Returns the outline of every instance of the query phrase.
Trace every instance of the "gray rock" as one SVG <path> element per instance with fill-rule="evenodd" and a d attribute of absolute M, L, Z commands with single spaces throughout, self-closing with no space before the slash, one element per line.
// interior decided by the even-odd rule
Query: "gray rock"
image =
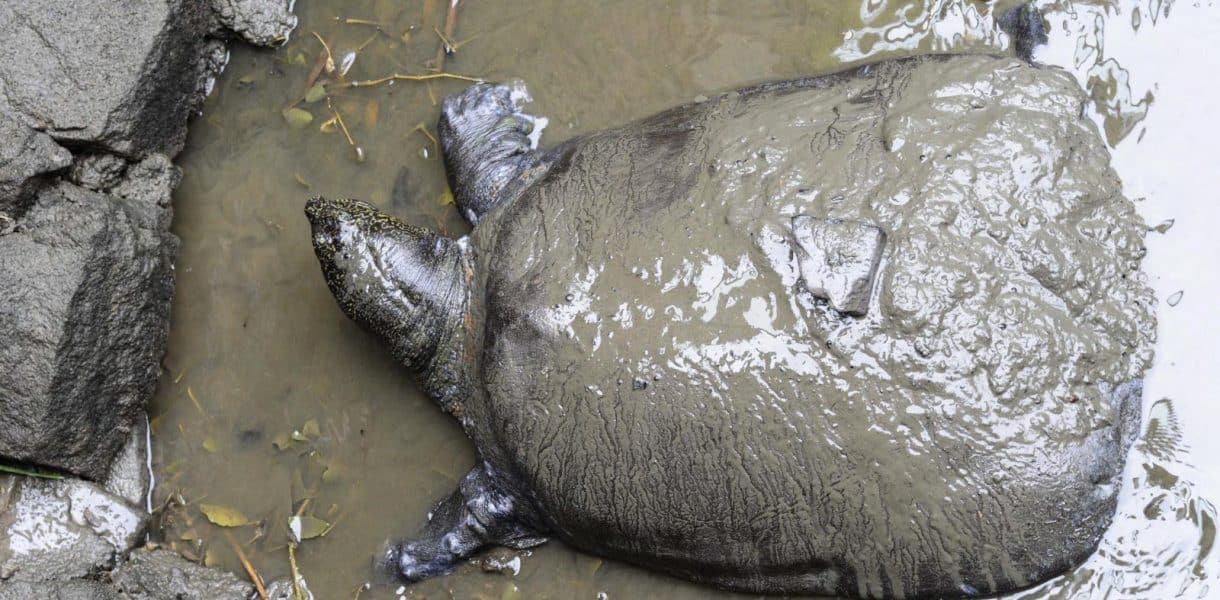
<path fill-rule="evenodd" d="M 111 587 L 100 582 L 87 580 L 74 580 L 62 582 L 0 582 L 0 600 L 118 600 L 119 596 Z"/>
<path fill-rule="evenodd" d="M 867 313 L 869 300 L 885 240 L 885 233 L 876 226 L 859 221 L 840 219 L 824 219 L 800 214 L 792 219 L 792 232 L 799 249 L 798 265 L 805 286 L 815 297 L 828 300 L 834 310 L 847 315 L 862 316 Z"/>
<path fill-rule="evenodd" d="M 47 581 L 63 581 L 96 575 L 113 567 L 120 558 L 142 541 L 148 518 L 146 513 L 129 505 L 126 501 L 89 482 L 72 479 L 54 481 L 29 478 L 5 477 L 0 480 L 0 580 L 36 582 Z"/>
<path fill-rule="evenodd" d="M 127 167 L 127 162 L 120 157 L 110 154 L 85 154 L 87 155 L 76 156 L 68 175 L 69 180 L 85 188 L 96 191 L 107 191 L 121 180 Z"/>
<path fill-rule="evenodd" d="M 253 593 L 253 586 L 244 582 L 232 573 L 204 567 L 188 561 L 172 551 L 162 549 L 149 551 L 141 549 L 132 553 L 128 561 L 115 570 L 111 575 L 112 582 L 124 599 L 137 600 L 244 600 Z"/>
<path fill-rule="evenodd" d="M 124 179 L 111 190 L 111 194 L 117 197 L 133 201 L 132 206 L 140 211 L 145 226 L 165 230 L 169 228 L 172 215 L 172 193 L 181 179 L 181 170 L 172 163 L 168 157 L 158 154 L 154 154 L 137 163 L 130 166 Z"/>
<path fill-rule="evenodd" d="M 43 2 L 39 0 L 10 0 L 0 4 L 0 70 L 0 110 L 19 116 L 28 125 L 42 131 L 71 148 L 85 147 L 136 157 L 155 151 L 175 155 L 184 142 L 187 122 L 202 79 L 209 77 L 203 57 L 211 15 L 207 3 L 183 0 L 135 0 L 124 3 L 119 11 L 109 2 Z"/>
<path fill-rule="evenodd" d="M 160 227 L 169 218 L 159 214 L 158 199 L 150 189 L 127 187 L 130 197 L 112 198 L 62 182 L 44 191 L 26 214 L 19 231 L 0 236 L 0 330 L 7 341 L 0 349 L 0 456 L 62 469 L 100 482 L 131 434 L 132 427 L 156 384 L 168 330 L 169 302 L 173 292 L 172 263 L 178 240 Z"/>
<path fill-rule="evenodd" d="M 213 0 L 213 5 L 220 24 L 242 36 L 247 41 L 255 45 L 268 46 L 282 44 L 297 23 L 297 17 L 291 13 L 291 2 L 286 0 Z"/>
<path fill-rule="evenodd" d="M 0 145 L 0 212 L 9 213 L 9 217 L 16 217 L 42 181 L 41 176 L 64 168 L 71 164 L 71 156 L 69 152 L 57 144 L 48 136 L 32 129 L 0 111 L 0 140 L 5 140 Z"/>
<path fill-rule="evenodd" d="M 148 426 L 146 421 L 138 421 L 122 451 L 113 464 L 110 472 L 104 484 L 106 491 L 123 498 L 134 506 L 147 506 L 151 482 L 148 467 Z"/>

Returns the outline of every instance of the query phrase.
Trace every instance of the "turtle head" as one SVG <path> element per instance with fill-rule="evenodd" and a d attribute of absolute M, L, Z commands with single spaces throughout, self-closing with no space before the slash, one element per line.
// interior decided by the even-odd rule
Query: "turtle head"
<path fill-rule="evenodd" d="M 305 212 L 312 225 L 312 242 L 327 285 L 346 315 L 386 342 L 397 359 L 422 376 L 427 384 L 438 374 L 433 371 L 452 371 L 455 365 L 438 365 L 438 355 L 448 360 L 461 355 L 453 346 L 460 343 L 461 337 L 455 334 L 463 325 L 467 302 L 467 260 L 461 243 L 419 227 L 408 224 L 360 200 L 328 200 L 317 196 L 306 203 Z"/>

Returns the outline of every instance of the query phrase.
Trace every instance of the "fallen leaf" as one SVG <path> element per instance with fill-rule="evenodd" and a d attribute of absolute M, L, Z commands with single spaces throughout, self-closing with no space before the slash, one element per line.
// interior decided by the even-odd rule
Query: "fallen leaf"
<path fill-rule="evenodd" d="M 278 450 L 282 451 L 291 446 L 293 441 L 289 433 L 281 433 L 276 435 L 272 442 L 273 446 Z"/>
<path fill-rule="evenodd" d="M 320 537 L 326 534 L 329 530 L 330 524 L 323 520 L 309 515 L 297 516 L 295 515 L 289 518 L 289 536 L 295 544 L 305 540 Z"/>
<path fill-rule="evenodd" d="M 211 453 L 215 453 L 218 449 L 218 443 L 213 436 L 208 436 L 204 438 L 202 444 L 202 448 L 207 451 Z"/>
<path fill-rule="evenodd" d="M 282 114 L 290 126 L 297 129 L 304 127 L 311 123 L 314 117 L 309 111 L 299 108 L 292 107 L 284 110 Z"/>
<path fill-rule="evenodd" d="M 239 511 L 233 508 L 221 505 L 203 503 L 199 505 L 200 510 L 209 521 L 219 526 L 226 527 L 238 527 L 250 524 L 251 522 L 246 516 Z"/>
<path fill-rule="evenodd" d="M 302 433 L 306 436 L 313 438 L 320 436 L 320 428 L 316 419 L 309 419 L 303 424 Z"/>
<path fill-rule="evenodd" d="M 325 88 L 322 83 L 316 83 L 305 92 L 304 101 L 307 103 L 313 103 L 325 98 L 327 93 Z"/>
<path fill-rule="evenodd" d="M 453 205 L 455 201 L 452 191 L 447 190 L 440 195 L 439 204 L 443 206 Z"/>
<path fill-rule="evenodd" d="M 367 126 L 371 128 L 376 127 L 379 115 L 379 102 L 375 100 L 369 100 L 366 106 L 365 115 L 365 121 Z"/>

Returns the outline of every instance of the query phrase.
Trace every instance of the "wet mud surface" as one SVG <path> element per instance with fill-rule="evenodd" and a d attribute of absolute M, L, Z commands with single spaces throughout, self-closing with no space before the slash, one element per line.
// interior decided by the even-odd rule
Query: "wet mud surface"
<path fill-rule="evenodd" d="M 465 87 L 463 81 L 407 82 L 334 94 L 333 103 L 365 157 L 357 163 L 342 133 L 318 130 L 332 115 L 323 101 L 301 104 L 313 120 L 295 129 L 281 110 L 302 93 L 320 47 L 311 30 L 328 40 L 341 66 L 356 48 L 348 79 L 369 79 L 395 71 L 417 73 L 436 51 L 442 3 L 359 2 L 300 6 L 302 25 L 286 48 L 273 52 L 237 51 L 188 139 L 174 228 L 183 240 L 169 354 L 153 412 L 155 465 L 162 540 L 210 564 L 242 569 L 220 529 L 208 523 L 199 504 L 231 507 L 256 524 L 228 530 L 267 578 L 288 575 L 287 528 L 294 511 L 326 522 L 294 552 L 302 575 L 319 598 L 350 598 L 372 576 L 371 559 L 382 542 L 410 533 L 474 462 L 472 445 L 373 340 L 339 313 L 318 272 L 301 207 L 310 194 L 364 198 L 406 220 L 457 236 L 467 230 L 448 198 L 437 149 L 417 125 L 434 134 L 438 99 Z M 1135 240 L 1140 217 L 1151 225 L 1175 218 L 1167 232 L 1148 232 L 1146 262 L 1162 327 L 1145 397 L 1145 424 L 1122 480 L 1118 517 L 1096 553 L 1081 568 L 1025 596 L 1074 598 L 1105 591 L 1115 597 L 1206 596 L 1218 561 L 1213 553 L 1215 474 L 1206 472 L 1207 422 L 1218 416 L 1205 402 L 1216 360 L 1200 350 L 1200 327 L 1217 327 L 1205 314 L 1205 300 L 1217 286 L 1188 265 L 1220 254 L 1207 235 L 1206 165 L 1195 153 L 1215 145 L 1216 132 L 1196 123 L 1209 88 L 1191 70 L 1218 27 L 1213 5 L 1051 5 L 1052 41 L 1037 57 L 1064 67 L 1089 87 L 1089 112 L 1115 153 L 1114 165 L 1140 216 L 1121 211 L 1121 223 L 1105 225 Z M 512 15 L 472 0 L 463 4 L 446 70 L 496 80 L 525 79 L 535 99 L 528 111 L 549 117 L 544 146 L 748 84 L 838 70 L 845 65 L 918 51 L 974 48 L 1006 42 L 971 3 L 942 2 L 929 16 L 879 2 L 834 9 L 779 2 L 739 9 L 736 4 L 660 7 L 639 1 L 602 5 L 536 2 Z M 503 556 L 485 566 L 510 565 L 518 574 L 484 573 L 476 564 L 398 592 L 397 583 L 380 583 L 359 597 L 570 597 L 707 596 L 710 590 L 551 543 L 514 562 Z M 1062 255 L 1062 240 L 1025 240 L 1019 224 L 1004 222 L 994 235 L 985 227 L 975 238 L 1004 249 L 1034 298 L 1043 298 L 1078 265 L 1117 277 L 1141 246 L 1120 236 L 1085 254 L 1097 262 Z M 1070 374 L 1115 382 L 1151 358 L 1142 351 L 1107 366 L 1048 368 L 1036 359 L 1046 349 L 1029 343 L 1028 372 L 996 366 L 989 387 L 1042 386 L 1052 403 Z M 1134 333 L 1147 330 L 1149 315 L 1112 296 L 1103 296 L 1088 309 L 1119 303 L 1103 315 Z M 1007 337 L 1014 342 L 1084 335 L 1043 321 L 1045 328 Z M 927 336 L 927 354 L 951 356 L 958 327 Z M 1014 150 L 1007 160 L 1050 158 L 1036 151 L 1043 132 L 1031 127 L 1022 137 L 1034 150 Z M 907 315 L 922 324 L 971 309 L 960 297 L 935 315 Z M 869 217 L 902 220 L 902 210 L 873 208 Z M 904 298 L 882 296 L 877 310 L 899 310 Z M 862 330 L 838 340 L 849 347 L 870 337 Z M 1109 190 L 1113 183 L 1101 176 L 1080 185 Z M 766 217 L 727 215 L 765 228 Z M 917 244 L 919 227 L 907 224 L 911 233 L 899 244 Z M 909 132 L 904 141 L 914 153 L 921 132 Z M 926 289 L 888 281 L 881 287 L 892 290 Z M 801 178 L 772 173 L 776 187 Z M 592 337 L 596 325 L 580 321 L 573 326 Z M 377 21 L 383 32 L 342 18 Z M 1022 262 L 1019 256 L 1031 247 L 1047 250 Z M 882 269 L 883 277 L 896 278 L 898 263 Z M 1183 135 L 1195 143 L 1194 153 L 1179 146 Z M 1148 343 L 1118 335 L 1132 349 Z M 741 177 L 728 164 L 718 177 Z M 995 173 L 1021 173 L 1012 162 Z M 963 166 L 987 167 L 964 156 Z"/>

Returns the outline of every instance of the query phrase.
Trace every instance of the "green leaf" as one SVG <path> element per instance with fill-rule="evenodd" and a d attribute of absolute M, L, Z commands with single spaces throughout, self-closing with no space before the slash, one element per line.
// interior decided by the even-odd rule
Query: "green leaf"
<path fill-rule="evenodd" d="M 307 103 L 314 103 L 326 97 L 327 93 L 325 87 L 320 83 L 315 83 L 306 93 L 303 100 Z"/>
<path fill-rule="evenodd" d="M 238 527 L 250 524 L 251 522 L 246 516 L 236 509 L 222 505 L 210 504 L 200 504 L 199 507 L 201 511 L 208 520 L 214 524 L 224 527 Z"/>
<path fill-rule="evenodd" d="M 289 536 L 294 543 L 299 543 L 304 540 L 323 536 L 330 530 L 330 523 L 318 518 L 307 515 L 301 516 L 295 515 L 289 518 Z"/>
<path fill-rule="evenodd" d="M 315 438 L 320 435 L 320 428 L 316 419 L 309 419 L 304 424 L 301 431 L 306 437 Z"/>
<path fill-rule="evenodd" d="M 62 475 L 52 473 L 29 470 L 11 466 L 0 464 L 0 473 L 6 473 L 44 479 L 58 480 L 63 479 Z"/>
<path fill-rule="evenodd" d="M 282 114 L 290 126 L 296 129 L 302 128 L 310 124 L 313 119 L 313 115 L 308 111 L 300 108 L 293 107 L 284 110 Z"/>

